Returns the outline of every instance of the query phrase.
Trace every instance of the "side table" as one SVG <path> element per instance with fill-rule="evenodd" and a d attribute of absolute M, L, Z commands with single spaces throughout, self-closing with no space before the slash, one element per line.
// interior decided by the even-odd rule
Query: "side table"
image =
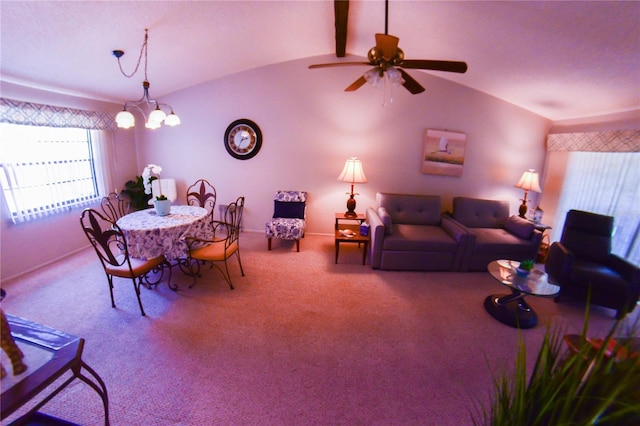
<path fill-rule="evenodd" d="M 52 418 L 36 412 L 73 381 L 79 379 L 91 387 L 101 398 L 104 410 L 104 425 L 109 426 L 108 398 L 106 385 L 96 372 L 87 365 L 82 359 L 84 339 L 14 316 L 6 314 L 13 338 L 21 345 L 31 346 L 35 357 L 46 360 L 42 365 L 33 364 L 27 356 L 24 360 L 28 367 L 22 378 L 17 382 L 2 388 L 0 412 L 0 418 L 5 419 L 26 403 L 46 389 L 65 373 L 72 372 L 71 376 L 50 392 L 39 402 L 12 424 L 31 424 L 30 421 L 35 419 Z M 92 378 L 85 376 L 83 370 L 87 372 Z"/>
<path fill-rule="evenodd" d="M 365 236 L 360 234 L 360 225 L 366 220 L 366 216 L 363 214 L 357 214 L 357 216 L 345 216 L 344 213 L 335 213 L 335 263 L 338 264 L 339 250 L 339 243 L 358 243 L 358 247 L 362 243 L 364 246 L 362 265 L 366 264 L 365 263 L 368 250 L 369 238 L 368 234 Z M 353 232 L 353 236 L 347 236 L 340 232 L 342 230 L 347 230 L 347 229 Z M 359 224 L 340 224 L 341 221 L 355 221 Z"/>

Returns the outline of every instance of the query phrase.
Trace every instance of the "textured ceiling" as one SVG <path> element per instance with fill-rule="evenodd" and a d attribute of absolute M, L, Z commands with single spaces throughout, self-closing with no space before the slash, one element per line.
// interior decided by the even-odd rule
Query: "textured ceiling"
<path fill-rule="evenodd" d="M 149 28 L 148 74 L 153 97 L 159 97 L 180 89 L 230 74 L 285 61 L 335 53 L 333 1 L 193 1 L 116 2 L 4 1 L 0 3 L 1 27 L 1 78 L 5 81 L 103 100 L 121 102 L 139 96 L 143 70 L 130 80 L 121 75 L 111 50 L 120 49 L 126 52 L 122 60 L 125 71 L 133 72 L 144 36 L 144 29 Z M 474 1 L 410 1 L 390 0 L 388 32 L 399 37 L 406 59 L 438 59 L 467 61 L 470 70 L 462 75 L 440 72 L 432 73 L 497 97 L 555 121 L 631 111 L 640 109 L 640 2 L 558 1 L 508 2 Z M 364 57 L 374 42 L 374 33 L 384 31 L 384 1 L 350 1 L 347 53 Z M 331 73 L 332 69 L 310 70 L 300 69 L 300 78 L 319 72 Z M 424 71 L 410 70 L 411 75 Z"/>

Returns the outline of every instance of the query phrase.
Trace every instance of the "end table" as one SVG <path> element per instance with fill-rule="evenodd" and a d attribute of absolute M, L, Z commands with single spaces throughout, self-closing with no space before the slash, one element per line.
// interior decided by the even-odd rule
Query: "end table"
<path fill-rule="evenodd" d="M 338 264 L 339 250 L 339 243 L 358 243 L 358 247 L 362 243 L 364 246 L 362 265 L 366 264 L 365 263 L 368 250 L 369 238 L 368 234 L 365 236 L 360 234 L 360 224 L 366 221 L 366 216 L 363 214 L 357 214 L 357 216 L 345 216 L 344 213 L 335 213 L 335 263 Z M 343 235 L 342 230 L 349 230 L 353 232 L 352 236 Z M 340 224 L 341 221 L 355 221 L 359 224 Z"/>

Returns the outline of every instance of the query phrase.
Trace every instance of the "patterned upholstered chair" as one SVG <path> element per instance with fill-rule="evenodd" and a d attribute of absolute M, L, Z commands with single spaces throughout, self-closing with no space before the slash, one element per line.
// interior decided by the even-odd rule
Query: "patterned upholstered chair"
<path fill-rule="evenodd" d="M 295 240 L 297 252 L 300 251 L 299 241 L 304 235 L 306 224 L 305 220 L 306 216 L 306 201 L 307 193 L 303 191 L 277 191 L 274 200 L 274 211 L 273 218 L 266 223 L 265 230 L 268 241 L 268 250 L 272 249 L 272 238 L 277 238 L 287 240 Z"/>

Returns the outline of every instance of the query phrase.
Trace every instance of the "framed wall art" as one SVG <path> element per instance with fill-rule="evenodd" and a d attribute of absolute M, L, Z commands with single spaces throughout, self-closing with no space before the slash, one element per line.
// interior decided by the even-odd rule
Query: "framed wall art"
<path fill-rule="evenodd" d="M 423 149 L 421 168 L 421 173 L 451 176 L 462 176 L 466 146 L 466 134 L 457 132 L 453 132 L 442 130 L 427 129 L 424 134 Z"/>

